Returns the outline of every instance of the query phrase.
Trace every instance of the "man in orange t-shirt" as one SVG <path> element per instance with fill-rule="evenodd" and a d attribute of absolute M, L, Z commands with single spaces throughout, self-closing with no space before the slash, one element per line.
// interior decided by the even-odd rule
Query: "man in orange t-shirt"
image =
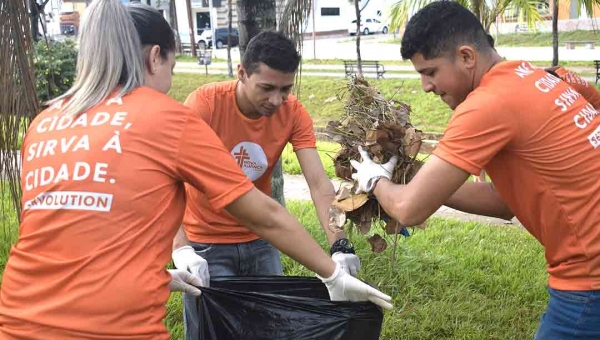
<path fill-rule="evenodd" d="M 316 142 L 311 118 L 297 98 L 290 94 L 294 84 L 295 74 L 301 58 L 292 42 L 281 33 L 266 31 L 259 34 L 249 42 L 241 64 L 238 68 L 238 80 L 207 84 L 192 92 L 184 103 L 200 116 L 215 131 L 240 167 L 257 188 L 267 195 L 271 194 L 271 174 L 287 143 L 291 143 L 296 154 L 310 190 L 320 223 L 328 239 L 333 260 L 341 264 L 343 269 L 355 276 L 360 267 L 360 261 L 343 232 L 334 233 L 329 227 L 329 208 L 334 197 L 334 188 L 326 174 L 316 149 Z M 186 211 L 183 223 L 185 234 L 181 231 L 174 241 L 174 261 L 178 268 L 204 261 L 190 254 L 182 257 L 180 249 L 187 244 L 186 236 L 196 253 L 207 262 L 208 272 L 212 276 L 282 275 L 282 266 L 279 251 L 225 211 L 215 209 L 200 191 L 188 185 Z M 198 321 L 196 297 L 184 293 L 184 315 L 186 339 L 198 339 Z"/>
<path fill-rule="evenodd" d="M 428 4 L 410 19 L 402 40 L 401 54 L 404 59 L 409 59 L 420 74 L 424 90 L 438 95 L 454 112 L 438 148 L 408 185 L 395 185 L 389 180 L 395 159 L 384 165 L 374 163 L 367 152 L 361 149 L 363 163 L 352 161 L 357 173 L 353 175 L 362 191 L 372 192 L 390 215 L 405 225 L 418 225 L 444 204 L 466 212 L 509 219 L 516 215 L 524 226 L 545 248 L 549 285 L 550 300 L 537 332 L 536 340 L 600 339 L 600 117 L 594 106 L 565 82 L 525 61 L 504 61 L 491 46 L 481 24 L 471 12 L 456 2 L 442 1 Z M 465 182 L 470 175 L 478 175 L 483 168 L 488 173 L 492 183 Z"/>

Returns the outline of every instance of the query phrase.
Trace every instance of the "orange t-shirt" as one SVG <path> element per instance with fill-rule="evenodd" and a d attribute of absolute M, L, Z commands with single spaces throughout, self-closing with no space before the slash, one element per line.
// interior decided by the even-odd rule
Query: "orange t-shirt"
<path fill-rule="evenodd" d="M 554 71 L 562 80 L 566 82 L 574 89 L 578 92 L 590 103 L 597 109 L 600 109 L 600 94 L 593 85 L 589 84 L 589 82 L 577 75 L 577 74 L 562 67 L 560 67 Z"/>
<path fill-rule="evenodd" d="M 120 98 L 112 98 L 73 119 L 61 113 L 60 103 L 42 112 L 35 120 L 26 134 L 22 149 L 22 168 L 23 208 L 19 239 L 12 249 L 3 276 L 0 298 L 0 339 L 170 339 L 162 320 L 166 314 L 170 276 L 164 268 L 170 260 L 172 241 L 181 223 L 185 207 L 185 182 L 201 190 L 201 195 L 217 209 L 224 207 L 254 187 L 239 169 L 216 135 L 195 113 L 167 96 L 143 86 Z"/>
<path fill-rule="evenodd" d="M 483 77 L 479 86 L 456 108 L 442 139 L 434 154 L 448 162 L 474 175 L 478 175 L 484 167 L 502 198 L 531 234 L 544 245 L 551 287 L 564 290 L 600 290 L 600 148 L 600 119 L 596 110 L 579 94 L 558 78 L 522 60 L 498 63 Z"/>
<path fill-rule="evenodd" d="M 291 94 L 274 115 L 251 120 L 240 112 L 235 97 L 237 80 L 204 85 L 189 95 L 185 104 L 204 119 L 220 138 L 237 163 L 258 189 L 270 196 L 271 191 L 271 174 L 287 143 L 291 141 L 294 151 L 305 148 L 316 148 L 316 143 L 312 121 L 302 104 Z M 185 186 L 188 197 L 184 221 L 184 228 L 190 241 L 198 243 L 235 243 L 248 242 L 259 238 L 226 211 L 217 211 L 199 191 L 189 186 Z"/>

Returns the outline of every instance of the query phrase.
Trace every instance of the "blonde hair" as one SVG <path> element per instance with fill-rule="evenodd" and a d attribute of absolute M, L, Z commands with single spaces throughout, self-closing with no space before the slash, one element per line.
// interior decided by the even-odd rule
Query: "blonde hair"
<path fill-rule="evenodd" d="M 49 101 L 48 105 L 67 98 L 68 102 L 61 110 L 66 114 L 75 116 L 104 101 L 118 87 L 115 97 L 120 97 L 139 87 L 144 85 L 144 61 L 142 47 L 139 36 L 131 16 L 127 9 L 117 0 L 94 0 L 86 10 L 83 16 L 78 41 L 79 51 L 77 61 L 76 78 L 72 87 L 64 94 L 59 97 Z"/>

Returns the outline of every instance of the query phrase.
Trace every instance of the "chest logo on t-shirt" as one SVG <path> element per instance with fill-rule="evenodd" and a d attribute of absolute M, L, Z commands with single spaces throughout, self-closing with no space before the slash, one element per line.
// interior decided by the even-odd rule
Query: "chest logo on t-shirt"
<path fill-rule="evenodd" d="M 231 151 L 231 153 L 239 166 L 250 180 L 254 181 L 261 177 L 266 172 L 268 165 L 268 161 L 265 153 L 261 146 L 252 142 L 241 142 L 234 147 Z"/>

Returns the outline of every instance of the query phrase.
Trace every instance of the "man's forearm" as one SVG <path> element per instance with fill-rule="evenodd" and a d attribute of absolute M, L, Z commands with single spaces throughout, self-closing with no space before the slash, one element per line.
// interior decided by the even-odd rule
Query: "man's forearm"
<path fill-rule="evenodd" d="M 187 238 L 184 229 L 182 224 L 173 240 L 172 250 L 173 249 L 174 250 L 190 244 L 188 239 Z"/>
<path fill-rule="evenodd" d="M 322 228 L 327 237 L 329 246 L 331 246 L 337 239 L 345 237 L 347 236 L 343 230 L 334 231 L 329 226 L 329 210 L 335 197 L 334 188 L 330 181 L 328 179 L 328 183 L 321 186 L 311 191 L 311 196 L 313 200 L 319 221 Z"/>
<path fill-rule="evenodd" d="M 332 231 L 329 227 L 329 210 L 335 197 L 335 190 L 331 181 L 327 176 L 324 170 L 320 158 L 315 148 L 307 148 L 296 151 L 296 154 L 306 181 L 309 187 L 312 199 L 316 209 L 318 218 L 322 228 L 327 237 L 330 246 L 340 237 L 345 237 L 344 231 L 336 232 Z"/>
<path fill-rule="evenodd" d="M 491 183 L 485 183 L 465 182 L 445 203 L 446 206 L 465 212 L 475 214 L 493 217 L 502 218 L 508 220 L 512 219 L 514 215 L 502 199 Z"/>
<path fill-rule="evenodd" d="M 378 182 L 373 192 L 379 203 L 385 212 L 403 225 L 407 226 L 411 226 L 420 224 L 428 218 L 431 213 L 418 209 L 418 205 L 411 204 L 412 198 L 405 185 L 398 185 L 394 184 L 389 180 L 382 178 Z"/>

